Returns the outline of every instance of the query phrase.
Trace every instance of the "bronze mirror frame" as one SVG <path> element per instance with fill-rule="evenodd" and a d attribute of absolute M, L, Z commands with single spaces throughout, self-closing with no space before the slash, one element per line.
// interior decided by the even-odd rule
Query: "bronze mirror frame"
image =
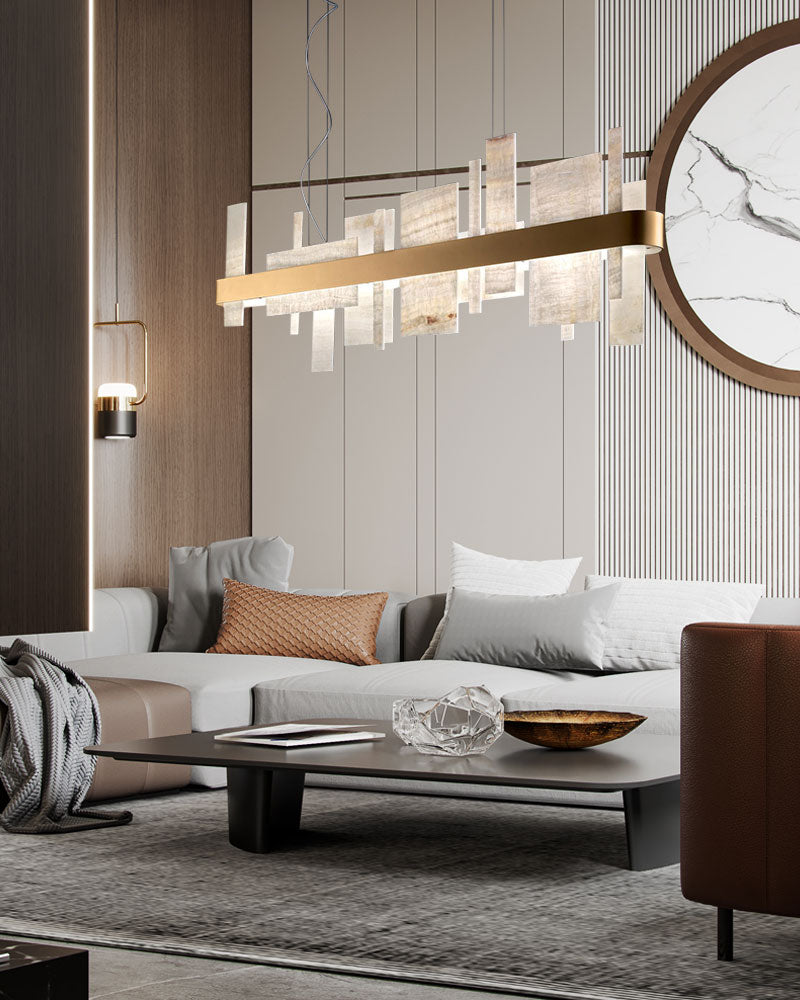
<path fill-rule="evenodd" d="M 647 174 L 647 208 L 665 213 L 666 193 L 674 161 L 685 134 L 698 113 L 714 93 L 729 79 L 747 65 L 776 50 L 800 43 L 800 20 L 796 19 L 759 31 L 728 49 L 706 67 L 692 82 L 678 100 L 668 117 L 656 141 Z M 647 262 L 652 283 L 667 315 L 683 338 L 708 362 L 732 378 L 762 390 L 787 395 L 800 395 L 800 371 L 779 368 L 759 362 L 735 350 L 715 335 L 698 316 L 684 294 L 671 264 L 667 237 L 663 252 L 648 257 Z"/>

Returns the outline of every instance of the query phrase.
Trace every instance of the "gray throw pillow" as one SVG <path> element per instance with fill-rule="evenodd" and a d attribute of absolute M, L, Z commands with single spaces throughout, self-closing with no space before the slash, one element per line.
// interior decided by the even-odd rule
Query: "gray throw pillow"
<path fill-rule="evenodd" d="M 496 664 L 531 669 L 598 671 L 602 669 L 605 634 L 610 611 L 620 588 L 618 584 L 580 593 L 540 597 L 483 594 L 456 588 L 452 593 L 449 612 L 435 658 Z"/>
<path fill-rule="evenodd" d="M 218 541 L 202 547 L 171 547 L 170 552 L 169 591 L 167 621 L 159 643 L 159 651 L 203 652 L 214 643 L 221 623 L 223 592 L 223 577 L 277 591 L 287 591 L 294 548 L 278 536 L 269 538 L 246 538 Z"/>

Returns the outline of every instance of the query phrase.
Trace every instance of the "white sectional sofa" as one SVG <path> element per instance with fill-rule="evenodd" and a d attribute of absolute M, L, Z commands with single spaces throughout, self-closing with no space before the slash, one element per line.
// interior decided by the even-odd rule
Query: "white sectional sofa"
<path fill-rule="evenodd" d="M 678 733 L 679 724 L 679 670 L 591 675 L 560 671 L 547 672 L 461 661 L 419 660 L 440 617 L 444 599 L 441 595 L 417 599 L 409 595 L 391 594 L 382 618 L 377 645 L 378 665 L 362 666 L 300 658 L 155 651 L 166 614 L 166 591 L 143 588 L 121 588 L 95 591 L 93 632 L 23 636 L 68 663 L 85 676 L 165 681 L 186 688 L 191 694 L 193 729 L 200 730 L 240 727 L 255 723 L 322 717 L 391 718 L 392 702 L 402 696 L 437 697 L 458 685 L 483 684 L 502 700 L 509 711 L 536 708 L 594 708 L 637 712 L 649 716 L 645 726 L 651 733 Z M 800 625 L 800 600 L 762 599 L 751 621 L 762 623 Z M 483 786 L 436 787 L 408 785 L 408 791 L 490 797 L 493 791 Z M 193 769 L 193 782 L 209 787 L 222 787 L 226 772 L 203 767 Z M 380 788 L 376 779 L 318 779 L 318 783 Z M 565 798 L 564 794 L 536 792 L 535 799 Z M 348 591 L 297 591 L 338 595 Z M 509 789 L 497 789 L 497 797 L 509 798 Z M 610 805 L 611 796 L 603 796 L 598 804 Z M 0 638 L 0 644 L 10 644 L 15 637 Z M 587 796 L 570 795 L 588 805 Z M 535 797 L 519 790 L 519 799 Z"/>

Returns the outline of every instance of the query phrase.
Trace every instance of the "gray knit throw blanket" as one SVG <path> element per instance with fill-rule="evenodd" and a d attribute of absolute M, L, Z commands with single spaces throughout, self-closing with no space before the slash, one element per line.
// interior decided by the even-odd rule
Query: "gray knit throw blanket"
<path fill-rule="evenodd" d="M 0 816 L 0 826 L 12 833 L 63 833 L 129 823 L 133 817 L 128 811 L 108 812 L 81 808 L 92 781 L 96 760 L 83 752 L 85 746 L 98 744 L 102 736 L 98 705 L 92 691 L 77 673 L 44 651 L 18 638 L 11 647 L 0 647 L 0 705 L 6 709 L 0 737 L 0 779 L 9 799 Z"/>

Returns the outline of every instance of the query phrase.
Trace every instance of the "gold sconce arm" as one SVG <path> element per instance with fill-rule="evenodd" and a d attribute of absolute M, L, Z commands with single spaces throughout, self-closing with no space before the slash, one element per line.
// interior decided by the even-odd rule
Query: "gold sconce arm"
<path fill-rule="evenodd" d="M 143 333 L 144 367 L 144 374 L 143 391 L 140 397 L 131 401 L 131 406 L 137 406 L 143 403 L 147 397 L 148 391 L 148 332 L 146 324 L 140 320 L 120 320 L 119 302 L 115 303 L 115 319 L 112 321 L 98 321 L 93 324 L 93 328 L 110 327 L 135 326 L 140 327 Z"/>

